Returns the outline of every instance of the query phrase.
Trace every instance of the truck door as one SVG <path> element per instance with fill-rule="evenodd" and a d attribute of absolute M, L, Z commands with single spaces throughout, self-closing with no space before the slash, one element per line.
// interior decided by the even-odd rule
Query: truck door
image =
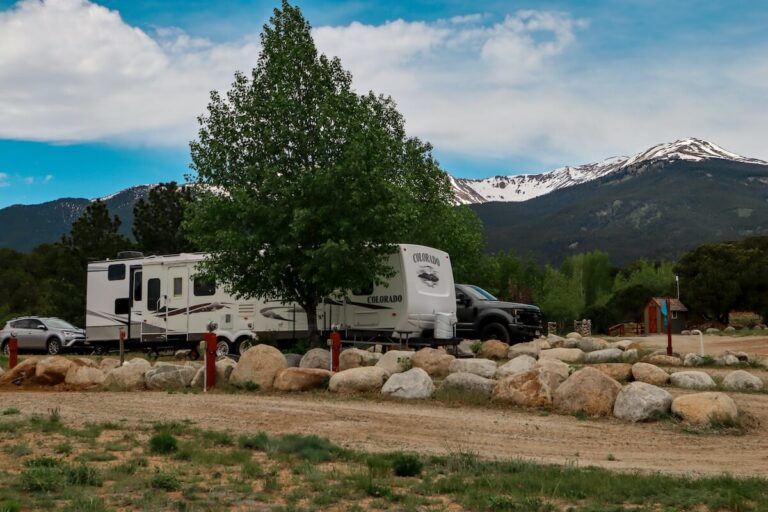
<path fill-rule="evenodd" d="M 455 288 L 456 298 L 457 330 L 474 330 L 474 309 L 471 302 L 472 298 L 458 287 Z"/>
<path fill-rule="evenodd" d="M 190 283 L 188 266 L 185 265 L 181 266 L 173 266 L 168 268 L 166 288 L 167 294 L 167 330 L 169 335 L 187 335 L 189 331 L 189 289 Z"/>

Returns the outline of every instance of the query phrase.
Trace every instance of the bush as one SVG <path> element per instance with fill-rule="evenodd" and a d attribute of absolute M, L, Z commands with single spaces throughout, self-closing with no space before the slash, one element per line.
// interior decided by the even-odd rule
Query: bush
<path fill-rule="evenodd" d="M 157 468 L 150 482 L 150 487 L 167 491 L 173 491 L 178 490 L 181 486 L 180 480 L 178 478 L 175 474 L 164 472 L 158 469 Z"/>
<path fill-rule="evenodd" d="M 162 431 L 154 435 L 150 440 L 150 452 L 156 454 L 169 454 L 178 451 L 178 440 L 170 432 Z"/>
<path fill-rule="evenodd" d="M 238 440 L 238 444 L 240 448 L 261 451 L 266 451 L 267 447 L 269 443 L 269 439 L 267 435 L 263 432 L 259 432 L 258 434 L 251 436 L 240 436 Z"/>
<path fill-rule="evenodd" d="M 394 456 L 392 463 L 393 470 L 396 476 L 407 477 L 416 476 L 420 474 L 423 468 L 423 464 L 420 458 L 415 454 L 401 453 Z"/>

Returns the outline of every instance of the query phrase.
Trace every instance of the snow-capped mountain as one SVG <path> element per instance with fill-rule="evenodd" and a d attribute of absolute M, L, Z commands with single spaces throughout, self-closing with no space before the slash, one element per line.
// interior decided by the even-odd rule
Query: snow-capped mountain
<path fill-rule="evenodd" d="M 481 179 L 451 178 L 457 204 L 474 204 L 494 201 L 513 202 L 524 201 L 547 194 L 553 191 L 594 180 L 633 165 L 660 159 L 698 161 L 712 159 L 721 159 L 740 162 L 768 165 L 765 161 L 744 157 L 726 150 L 710 142 L 694 138 L 688 138 L 669 143 L 661 143 L 633 156 L 622 156 L 612 157 L 599 162 L 577 166 L 566 166 L 545 173 L 498 176 Z"/>

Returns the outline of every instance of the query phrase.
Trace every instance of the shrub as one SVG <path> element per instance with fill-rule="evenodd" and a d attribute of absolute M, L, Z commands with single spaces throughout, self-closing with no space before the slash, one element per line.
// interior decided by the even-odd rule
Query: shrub
<path fill-rule="evenodd" d="M 410 477 L 419 475 L 423 468 L 423 464 L 420 458 L 415 454 L 401 453 L 394 456 L 392 463 L 393 470 L 396 476 L 406 477 Z"/>
<path fill-rule="evenodd" d="M 178 490 L 181 486 L 180 481 L 176 475 L 156 469 L 154 474 L 150 482 L 150 487 L 167 491 L 173 491 Z"/>
<path fill-rule="evenodd" d="M 178 440 L 170 432 L 162 431 L 154 435 L 150 440 L 150 452 L 156 454 L 169 454 L 178 451 Z"/>
<path fill-rule="evenodd" d="M 264 432 L 260 432 L 255 435 L 251 436 L 240 436 L 238 440 L 238 444 L 240 448 L 261 451 L 266 451 L 267 447 L 269 443 L 269 438 Z"/>

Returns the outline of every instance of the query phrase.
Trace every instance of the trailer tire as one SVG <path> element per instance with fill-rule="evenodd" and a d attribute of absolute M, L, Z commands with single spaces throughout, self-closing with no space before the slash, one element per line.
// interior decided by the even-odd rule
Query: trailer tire
<path fill-rule="evenodd" d="M 509 344 L 510 336 L 508 329 L 502 324 L 497 322 L 491 322 L 484 325 L 481 330 L 481 340 L 486 341 L 484 340 L 495 339 Z"/>
<path fill-rule="evenodd" d="M 192 348 L 190 351 L 189 355 L 189 359 L 193 361 L 197 361 L 200 357 L 200 353 L 199 352 L 196 348 Z"/>
<path fill-rule="evenodd" d="M 249 349 L 255 345 L 253 338 L 247 337 L 241 337 L 236 341 L 235 345 L 236 349 L 235 352 L 240 355 L 242 355 Z"/>
<path fill-rule="evenodd" d="M 56 337 L 52 337 L 47 340 L 46 346 L 46 350 L 49 355 L 58 355 L 62 350 L 62 345 L 60 340 Z"/>
<path fill-rule="evenodd" d="M 229 342 L 224 338 L 218 338 L 216 348 L 216 354 L 217 358 L 224 357 L 230 354 L 231 348 Z"/>

